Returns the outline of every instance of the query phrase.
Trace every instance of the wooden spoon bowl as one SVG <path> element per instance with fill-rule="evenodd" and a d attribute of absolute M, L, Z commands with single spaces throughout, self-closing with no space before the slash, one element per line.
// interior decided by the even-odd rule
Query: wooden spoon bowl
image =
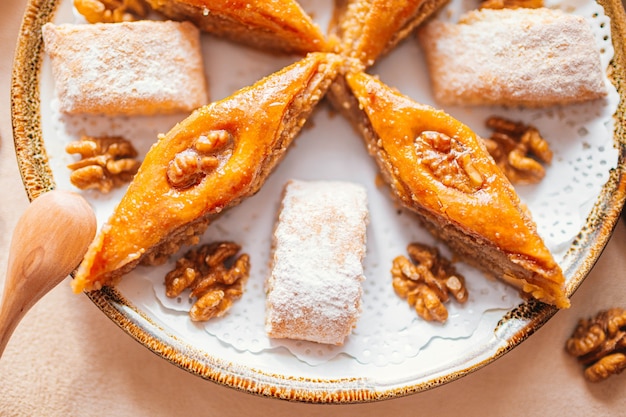
<path fill-rule="evenodd" d="M 95 215 L 90 205 L 77 193 L 55 190 L 46 193 L 35 199 L 27 208 L 16 224 L 10 247 L 7 273 L 0 311 L 0 357 L 14 330 L 25 313 L 40 299 L 73 271 L 81 261 L 96 232 L 97 226 Z"/>

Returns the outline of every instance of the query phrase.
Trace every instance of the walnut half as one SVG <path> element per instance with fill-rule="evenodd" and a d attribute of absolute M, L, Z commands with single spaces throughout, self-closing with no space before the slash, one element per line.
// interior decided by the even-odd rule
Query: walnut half
<path fill-rule="evenodd" d="M 621 373 L 626 367 L 626 310 L 619 308 L 613 308 L 606 311 L 601 311 L 593 319 L 581 319 L 573 333 L 566 343 L 566 351 L 586 367 L 584 373 L 585 378 L 591 382 L 599 382 L 612 375 Z"/>
<path fill-rule="evenodd" d="M 215 317 L 220 317 L 229 309 L 233 302 L 242 296 L 245 284 L 249 275 L 249 257 L 246 253 L 235 258 L 241 247 L 233 242 L 215 242 L 190 250 L 176 262 L 176 267 L 165 276 L 166 295 L 171 298 L 179 296 L 185 290 L 190 289 L 190 298 L 197 298 L 189 313 L 191 321 L 205 321 Z"/>
<path fill-rule="evenodd" d="M 169 162 L 167 170 L 167 178 L 170 185 L 176 189 L 183 190 L 198 184 L 203 178 L 216 170 L 222 162 L 228 159 L 231 155 L 234 142 L 231 134 L 225 130 L 212 130 L 205 134 L 199 136 L 191 147 L 176 154 L 173 160 Z"/>
<path fill-rule="evenodd" d="M 535 127 L 503 118 L 494 116 L 487 119 L 486 126 L 493 130 L 491 137 L 483 140 L 489 152 L 501 170 L 513 184 L 532 184 L 537 183 L 545 177 L 545 167 L 541 164 L 551 164 L 553 155 L 548 143 Z"/>
<path fill-rule="evenodd" d="M 69 143 L 66 147 L 66 152 L 80 155 L 82 159 L 67 166 L 73 171 L 70 176 L 71 183 L 79 189 L 90 189 L 95 188 L 105 193 L 130 181 L 138 170 L 140 162 L 136 160 L 137 152 L 129 141 L 121 137 L 97 137 L 83 136 L 80 140 Z"/>
<path fill-rule="evenodd" d="M 420 162 L 428 168 L 434 177 L 447 187 L 455 188 L 465 193 L 471 193 L 480 189 L 484 182 L 484 179 L 473 163 L 470 150 L 466 148 L 464 144 L 455 138 L 439 132 L 431 131 L 424 131 L 419 134 L 415 141 L 416 154 L 420 155 Z"/>
<path fill-rule="evenodd" d="M 451 295 L 459 304 L 467 301 L 468 295 L 464 277 L 458 273 L 450 261 L 440 255 L 438 249 L 417 243 L 410 243 L 407 248 L 410 260 L 403 256 L 399 256 L 394 259 L 391 271 L 392 277 L 392 284 L 396 293 L 407 300 L 410 305 L 414 306 L 418 315 L 428 321 L 445 322 L 449 316 L 444 303 L 448 301 Z"/>
<path fill-rule="evenodd" d="M 115 23 L 138 20 L 146 17 L 150 9 L 147 3 L 143 0 L 74 0 L 74 5 L 77 11 L 90 23 Z"/>

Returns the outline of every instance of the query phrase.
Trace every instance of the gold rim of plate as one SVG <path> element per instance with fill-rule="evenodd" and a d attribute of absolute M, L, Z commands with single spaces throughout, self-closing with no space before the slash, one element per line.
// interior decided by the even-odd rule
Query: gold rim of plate
<path fill-rule="evenodd" d="M 378 387 L 363 378 L 331 379 L 309 379 L 268 373 L 224 361 L 192 347 L 170 334 L 135 307 L 113 288 L 105 288 L 87 295 L 111 320 L 151 351 L 172 363 L 202 378 L 254 394 L 290 400 L 319 403 L 351 403 L 368 402 L 398 397 L 423 391 L 448 383 L 481 368 L 497 359 L 529 337 L 557 312 L 554 307 L 537 302 L 524 303 L 508 312 L 500 321 L 495 329 L 501 342 L 488 348 L 488 355 L 477 355 L 471 363 L 458 364 L 446 374 L 415 381 L 407 381 L 394 386 Z M 11 90 L 11 109 L 15 149 L 19 168 L 28 198 L 32 200 L 42 194 L 56 188 L 43 140 L 40 109 L 40 73 L 43 56 L 42 26 L 52 19 L 61 0 L 29 0 L 22 23 L 14 57 Z M 611 235 L 626 199 L 626 16 L 621 0 L 597 0 L 611 20 L 611 31 L 615 54 L 609 68 L 609 75 L 621 98 L 614 120 L 614 145 L 618 151 L 617 167 L 610 172 L 609 180 L 603 187 L 585 224 L 567 252 L 562 265 L 568 281 L 567 293 L 570 297 L 583 281 L 601 254 Z"/>

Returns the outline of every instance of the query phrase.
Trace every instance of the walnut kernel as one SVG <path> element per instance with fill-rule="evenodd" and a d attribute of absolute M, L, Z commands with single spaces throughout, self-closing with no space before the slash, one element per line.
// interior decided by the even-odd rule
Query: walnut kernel
<path fill-rule="evenodd" d="M 548 143 L 534 126 L 527 125 L 494 116 L 487 119 L 486 126 L 494 131 L 489 139 L 483 139 L 487 149 L 501 170 L 512 183 L 525 184 L 537 183 L 545 177 L 545 170 L 543 164 L 551 163 L 553 155 Z"/>
<path fill-rule="evenodd" d="M 622 353 L 614 353 L 603 357 L 596 362 L 585 369 L 584 374 L 585 378 L 591 382 L 598 382 L 603 380 L 612 375 L 621 373 L 626 367 L 626 356 Z"/>
<path fill-rule="evenodd" d="M 249 258 L 248 254 L 242 254 L 235 259 L 236 254 L 240 251 L 240 246 L 232 242 L 216 242 L 190 250 L 176 262 L 176 267 L 165 276 L 166 295 L 171 298 L 177 297 L 185 290 L 190 289 L 189 298 L 197 298 L 189 313 L 191 321 L 205 321 L 215 317 L 220 317 L 229 309 L 233 302 L 242 296 L 245 284 L 249 275 Z"/>
<path fill-rule="evenodd" d="M 425 320 L 443 322 L 447 321 L 448 313 L 444 303 L 448 301 L 451 295 L 459 303 L 467 302 L 468 294 L 463 276 L 458 274 L 452 263 L 442 256 L 436 248 L 431 247 L 417 243 L 411 243 L 407 248 L 410 260 L 404 256 L 399 256 L 394 259 L 391 271 L 393 288 L 400 297 L 407 299 L 408 303 L 414 307 L 418 315 Z"/>
<path fill-rule="evenodd" d="M 205 135 L 201 135 L 196 139 L 191 147 L 178 153 L 169 164 L 167 170 L 167 177 L 168 181 L 172 187 L 183 190 L 195 186 L 206 176 L 212 173 L 219 167 L 223 160 L 230 156 L 233 141 L 230 133 L 224 130 L 215 130 L 209 132 Z"/>
<path fill-rule="evenodd" d="M 139 20 L 146 17 L 150 9 L 145 0 L 74 0 L 74 5 L 77 11 L 90 23 L 115 23 L 129 21 Z"/>
<path fill-rule="evenodd" d="M 477 191 L 482 185 L 484 180 L 481 174 L 473 165 L 471 153 L 461 142 L 442 133 L 431 131 L 424 131 L 416 138 L 415 145 L 418 155 L 420 155 L 420 162 L 429 168 L 433 175 L 443 184 L 449 187 L 455 188 L 463 192 L 468 193 Z"/>
<path fill-rule="evenodd" d="M 586 367 L 584 374 L 585 378 L 591 382 L 599 382 L 612 375 L 621 373 L 626 367 L 626 310 L 619 308 L 613 308 L 606 311 L 601 311 L 593 319 L 581 319 L 571 337 L 567 340 L 565 348 L 568 353 L 577 358 L 580 363 Z"/>
<path fill-rule="evenodd" d="M 137 152 L 130 142 L 120 137 L 97 137 L 83 136 L 80 140 L 71 142 L 65 147 L 68 153 L 80 155 L 81 159 L 67 166 L 73 171 L 70 175 L 70 180 L 73 185 L 81 189 L 90 189 L 95 188 L 105 193 L 130 181 L 138 170 L 140 162 L 136 160 Z"/>

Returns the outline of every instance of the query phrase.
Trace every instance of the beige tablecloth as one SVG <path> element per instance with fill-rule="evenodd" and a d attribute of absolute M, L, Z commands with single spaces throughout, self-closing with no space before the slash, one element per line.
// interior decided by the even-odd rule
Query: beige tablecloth
<path fill-rule="evenodd" d="M 133 340 L 108 319 L 85 297 L 72 294 L 66 281 L 50 293 L 28 313 L 17 329 L 0 361 L 0 416 L 90 416 L 109 415 L 124 416 L 297 415 L 302 417 L 323 415 L 400 416 L 430 415 L 449 416 L 622 416 L 626 415 L 626 373 L 599 384 L 589 384 L 583 379 L 579 365 L 564 352 L 563 345 L 579 318 L 613 306 L 626 307 L 626 222 L 620 221 L 612 239 L 593 271 L 573 297 L 571 309 L 560 312 L 528 340 L 494 363 L 453 383 L 416 395 L 378 403 L 340 406 L 327 406 L 293 403 L 254 396 L 202 380 L 164 361 Z M 24 5 L 24 0 L 3 0 L 0 16 L 0 43 L 2 50 L 0 61 L 0 226 L 0 270 L 5 271 L 10 238 L 17 219 L 28 204 L 17 168 L 11 135 L 9 98 L 11 63 Z M 5 276 L 0 273 L 0 284 Z"/>

